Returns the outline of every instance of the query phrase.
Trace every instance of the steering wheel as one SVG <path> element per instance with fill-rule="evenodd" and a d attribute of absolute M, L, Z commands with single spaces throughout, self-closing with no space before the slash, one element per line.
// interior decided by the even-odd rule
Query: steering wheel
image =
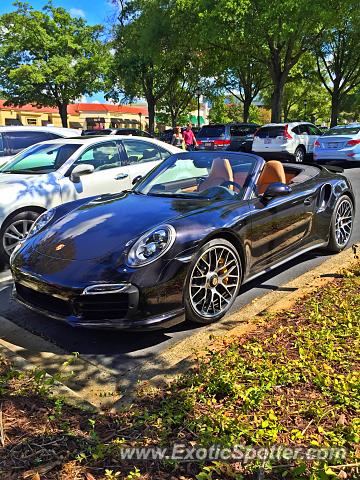
<path fill-rule="evenodd" d="M 229 198 L 230 197 L 231 198 L 234 196 L 235 192 L 231 191 L 227 188 L 225 186 L 221 185 L 222 186 L 217 186 L 211 187 L 201 192 L 200 196 L 203 196 L 204 194 L 209 197 L 225 196 Z"/>
<path fill-rule="evenodd" d="M 243 187 L 239 184 L 236 182 L 230 181 L 226 181 L 222 183 L 221 186 L 224 187 L 234 186 L 235 187 L 240 191 L 241 191 Z"/>

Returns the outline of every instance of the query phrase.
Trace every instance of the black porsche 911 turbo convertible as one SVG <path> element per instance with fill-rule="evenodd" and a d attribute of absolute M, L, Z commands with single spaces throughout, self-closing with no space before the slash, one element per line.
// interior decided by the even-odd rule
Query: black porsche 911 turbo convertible
<path fill-rule="evenodd" d="M 223 152 L 185 152 L 173 155 L 158 166 L 129 191 L 80 200 L 62 205 L 43 214 L 35 223 L 27 240 L 16 250 L 11 259 L 11 268 L 15 282 L 14 295 L 19 302 L 52 318 L 63 320 L 74 326 L 100 328 L 145 329 L 169 326 L 186 318 L 201 325 L 219 320 L 230 308 L 238 294 L 241 284 L 307 251 L 321 246 L 336 253 L 346 247 L 351 236 L 355 208 L 352 187 L 345 177 L 324 167 L 299 164 L 283 164 L 277 161 L 265 161 L 254 154 Z"/>

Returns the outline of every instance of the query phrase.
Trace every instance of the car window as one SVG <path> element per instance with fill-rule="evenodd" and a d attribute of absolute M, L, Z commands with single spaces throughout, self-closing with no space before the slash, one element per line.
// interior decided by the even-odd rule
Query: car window
<path fill-rule="evenodd" d="M 54 172 L 60 168 L 75 152 L 82 144 L 46 144 L 35 145 L 24 152 L 17 155 L 14 160 L 4 166 L 0 170 L 0 172 L 15 173 L 23 173 L 42 174 Z"/>
<path fill-rule="evenodd" d="M 168 157 L 172 155 L 173 154 L 161 147 L 158 147 L 158 149 L 161 155 L 162 160 L 164 160 L 168 158 Z"/>
<path fill-rule="evenodd" d="M 308 130 L 310 135 L 320 135 L 323 133 L 314 125 L 308 125 Z"/>
<path fill-rule="evenodd" d="M 208 126 L 203 126 L 200 130 L 197 135 L 197 138 L 212 137 L 221 137 L 225 136 L 225 125 L 206 125 Z"/>
<path fill-rule="evenodd" d="M 94 166 L 95 171 L 107 170 L 108 169 L 120 167 L 121 163 L 118 147 L 116 142 L 108 141 L 110 142 L 105 142 L 96 144 L 86 150 L 73 164 L 72 168 L 80 164 L 89 164 Z"/>
<path fill-rule="evenodd" d="M 339 135 L 355 135 L 359 133 L 360 131 L 360 127 L 359 126 L 355 127 L 337 127 L 327 130 L 324 135 L 328 136 Z"/>
<path fill-rule="evenodd" d="M 281 136 L 283 136 L 285 131 L 285 127 L 283 126 L 269 126 L 265 127 L 261 127 L 258 131 L 257 130 L 256 137 L 261 138 L 275 138 Z"/>
<path fill-rule="evenodd" d="M 298 127 L 298 131 L 299 133 L 297 134 L 302 135 L 307 135 L 309 134 L 308 125 L 306 124 L 300 124 Z"/>
<path fill-rule="evenodd" d="M 248 154 L 243 156 L 228 152 L 212 155 L 207 152 L 203 154 L 189 152 L 176 154 L 171 156 L 156 168 L 135 187 L 135 191 L 147 195 L 152 195 L 199 198 L 210 198 L 214 196 L 232 198 L 236 195 L 244 196 L 245 187 L 248 183 L 255 166 L 259 161 Z"/>
<path fill-rule="evenodd" d="M 230 127 L 230 134 L 231 136 L 235 136 L 244 137 L 253 134 L 257 129 L 258 128 L 253 126 L 239 125 L 234 125 Z"/>
<path fill-rule="evenodd" d="M 122 141 L 126 154 L 127 158 L 124 162 L 128 165 L 154 161 L 161 161 L 162 159 L 159 151 L 157 146 L 149 142 L 138 140 L 124 140 Z"/>
<path fill-rule="evenodd" d="M 55 134 L 48 132 L 26 131 L 5 132 L 10 155 L 14 155 L 26 148 L 37 143 L 58 138 L 60 137 Z"/>

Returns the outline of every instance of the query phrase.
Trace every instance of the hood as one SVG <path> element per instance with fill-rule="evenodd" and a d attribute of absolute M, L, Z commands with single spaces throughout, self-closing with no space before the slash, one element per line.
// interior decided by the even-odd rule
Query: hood
<path fill-rule="evenodd" d="M 33 180 L 35 178 L 39 177 L 39 175 L 23 174 L 11 174 L 1 173 L 0 171 L 0 187 L 7 186 L 13 186 L 17 184 L 23 187 L 24 183 L 24 182 L 28 182 Z"/>
<path fill-rule="evenodd" d="M 171 198 L 139 195 L 134 193 L 123 193 L 119 195 L 107 195 L 92 200 L 71 211 L 35 237 L 32 244 L 35 249 L 40 253 L 51 257 L 65 259 L 89 260 L 123 252 L 128 242 L 137 239 L 140 235 L 156 226 L 197 211 L 214 207 L 215 203 L 208 200 Z"/>

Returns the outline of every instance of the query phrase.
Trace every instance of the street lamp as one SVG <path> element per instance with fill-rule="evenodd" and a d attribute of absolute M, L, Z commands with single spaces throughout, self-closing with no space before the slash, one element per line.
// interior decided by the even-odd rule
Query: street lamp
<path fill-rule="evenodd" d="M 306 120 L 307 114 L 307 100 L 304 100 L 304 120 Z"/>
<path fill-rule="evenodd" d="M 140 112 L 137 114 L 139 115 L 140 123 L 140 132 L 142 129 L 142 113 Z"/>
<path fill-rule="evenodd" d="M 195 93 L 197 97 L 197 125 L 199 129 L 200 127 L 200 101 L 201 91 L 199 87 L 195 90 Z"/>

